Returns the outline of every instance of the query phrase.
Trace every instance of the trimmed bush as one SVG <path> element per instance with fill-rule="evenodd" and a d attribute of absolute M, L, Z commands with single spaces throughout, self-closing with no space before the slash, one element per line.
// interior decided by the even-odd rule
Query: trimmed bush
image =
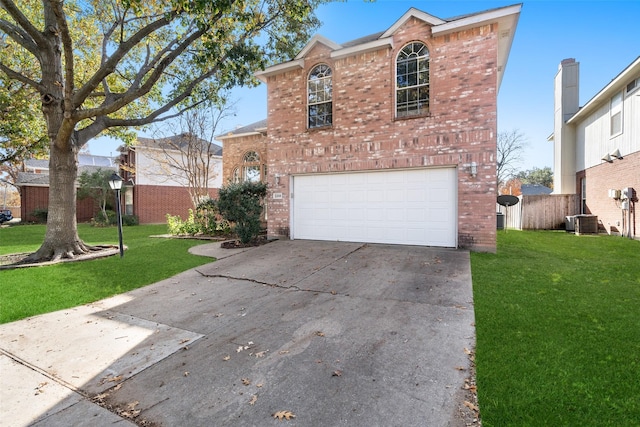
<path fill-rule="evenodd" d="M 48 209 L 46 208 L 37 208 L 30 214 L 34 217 L 35 217 L 37 222 L 40 223 L 46 223 L 47 221 L 48 213 Z"/>
<path fill-rule="evenodd" d="M 219 189 L 218 209 L 224 218 L 233 224 L 233 230 L 238 236 L 241 242 L 245 244 L 258 237 L 261 229 L 260 217 L 263 210 L 263 201 L 267 192 L 267 183 L 246 181 L 241 183 L 232 183 Z"/>

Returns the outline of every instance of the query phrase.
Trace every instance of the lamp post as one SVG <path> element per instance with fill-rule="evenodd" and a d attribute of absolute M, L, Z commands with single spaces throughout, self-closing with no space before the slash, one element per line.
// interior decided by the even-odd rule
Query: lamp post
<path fill-rule="evenodd" d="M 120 192 L 122 187 L 123 181 L 121 177 L 117 173 L 113 173 L 110 178 L 109 183 L 111 189 L 115 191 L 116 205 L 116 210 L 119 239 L 119 249 L 120 257 L 123 258 L 123 249 L 122 226 L 121 203 L 120 196 Z"/>

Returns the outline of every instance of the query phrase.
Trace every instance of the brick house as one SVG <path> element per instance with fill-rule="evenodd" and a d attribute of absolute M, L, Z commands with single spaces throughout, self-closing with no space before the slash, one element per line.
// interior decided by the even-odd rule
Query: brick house
<path fill-rule="evenodd" d="M 640 57 L 638 57 L 583 106 L 579 107 L 579 63 L 572 59 L 566 59 L 561 62 L 555 78 L 555 103 L 554 132 L 549 138 L 554 144 L 554 194 L 578 194 L 577 214 L 596 215 L 599 231 L 637 238 L 636 208 L 637 196 L 640 189 Z M 628 194 L 623 189 L 634 188 L 633 194 Z"/>
<path fill-rule="evenodd" d="M 251 126 L 223 136 L 225 147 L 224 170 L 227 178 L 243 179 L 245 155 L 255 152 L 264 166 L 260 177 L 269 184 L 267 203 L 268 235 L 302 239 L 332 240 L 470 248 L 479 251 L 496 251 L 496 166 L 497 96 L 522 5 L 515 5 L 444 20 L 413 8 L 384 31 L 340 45 L 317 34 L 293 60 L 272 66 L 256 74 L 267 85 L 268 113 L 265 127 Z"/>
<path fill-rule="evenodd" d="M 26 159 L 22 167 L 23 171 L 18 173 L 16 185 L 20 187 L 20 197 L 21 201 L 20 212 L 20 217 L 23 222 L 34 222 L 38 220 L 33 214 L 35 210 L 47 210 L 49 198 L 49 159 Z M 78 157 L 78 174 L 85 172 L 92 173 L 100 169 L 117 171 L 116 158 L 80 153 Z M 76 221 L 81 222 L 89 222 L 96 213 L 95 201 L 91 198 L 77 199 L 76 214 Z"/>
<path fill-rule="evenodd" d="M 208 190 L 209 196 L 215 198 L 222 181 L 222 147 L 187 134 L 183 134 L 157 139 L 139 137 L 133 146 L 121 146 L 120 166 L 122 178 L 127 182 L 131 182 L 135 185 L 123 193 L 125 214 L 136 215 L 142 224 L 165 223 L 167 214 L 178 215 L 185 219 L 188 215 L 188 210 L 193 207 L 188 190 L 189 178 L 184 170 L 187 159 L 196 156 L 210 157 Z"/>

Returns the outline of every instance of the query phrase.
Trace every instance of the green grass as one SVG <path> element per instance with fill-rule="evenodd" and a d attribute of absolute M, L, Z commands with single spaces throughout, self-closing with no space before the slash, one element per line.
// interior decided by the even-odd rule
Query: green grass
<path fill-rule="evenodd" d="M 81 305 L 147 285 L 208 262 L 212 262 L 212 258 L 195 256 L 188 253 L 188 248 L 204 243 L 197 240 L 152 238 L 148 236 L 166 233 L 166 225 L 143 225 L 123 228 L 123 243 L 128 247 L 122 259 L 118 255 L 89 261 L 65 263 L 55 265 L 7 270 L 0 270 L 0 324 L 39 314 Z M 25 225 L 0 229 L 0 254 L 5 254 L 36 251 L 41 244 L 45 233 L 45 225 Z M 117 244 L 118 237 L 117 228 L 98 228 L 80 223 L 79 235 L 86 242 L 92 244 Z"/>
<path fill-rule="evenodd" d="M 578 236 L 562 232 L 498 232 L 498 254 L 475 253 L 471 254 L 477 336 L 476 360 L 479 404 L 484 426 L 640 426 L 640 395 L 638 389 L 640 371 L 640 242 L 619 237 L 605 236 Z"/>

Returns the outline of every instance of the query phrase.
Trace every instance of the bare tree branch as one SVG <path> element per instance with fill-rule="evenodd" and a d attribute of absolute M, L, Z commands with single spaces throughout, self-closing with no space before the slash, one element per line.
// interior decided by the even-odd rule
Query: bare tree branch
<path fill-rule="evenodd" d="M 510 131 L 503 131 L 498 133 L 497 140 L 497 162 L 496 173 L 498 188 L 511 176 L 517 171 L 517 166 L 522 160 L 523 151 L 528 144 L 526 137 L 519 130 L 515 129 Z"/>

